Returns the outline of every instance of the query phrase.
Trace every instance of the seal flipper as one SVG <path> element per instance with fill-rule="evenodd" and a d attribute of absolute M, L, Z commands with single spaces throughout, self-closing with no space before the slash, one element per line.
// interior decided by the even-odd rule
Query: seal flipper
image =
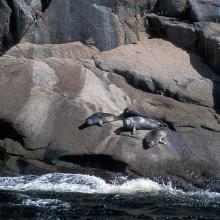
<path fill-rule="evenodd" d="M 167 145 L 168 144 L 165 140 L 165 138 L 161 138 L 163 139 L 159 140 L 159 143 Z"/>
<path fill-rule="evenodd" d="M 102 127 L 103 123 L 102 120 L 99 119 L 97 123 L 99 127 Z"/>
<path fill-rule="evenodd" d="M 131 135 L 134 135 L 136 131 L 136 127 L 134 126 L 131 133 L 133 134 Z"/>

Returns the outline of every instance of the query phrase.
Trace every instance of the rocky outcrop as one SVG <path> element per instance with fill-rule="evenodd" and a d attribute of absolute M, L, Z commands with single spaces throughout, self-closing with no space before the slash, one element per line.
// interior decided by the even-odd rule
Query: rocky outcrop
<path fill-rule="evenodd" d="M 188 0 L 191 14 L 191 19 L 194 21 L 213 22 L 219 22 L 220 20 L 220 1 L 218 0 Z"/>
<path fill-rule="evenodd" d="M 159 13 L 164 16 L 173 17 L 184 17 L 186 13 L 187 9 L 187 0 L 158 0 L 157 3 L 156 7 L 154 11 L 158 12 Z"/>
<path fill-rule="evenodd" d="M 145 176 L 156 178 L 160 176 L 164 178 L 170 177 L 181 183 L 188 181 L 198 186 L 204 186 L 204 181 L 214 177 L 218 177 L 220 173 L 219 147 L 220 117 L 212 108 L 215 100 L 212 96 L 213 90 L 213 80 L 219 79 L 196 55 L 188 53 L 163 40 L 150 39 L 134 45 L 122 46 L 111 51 L 99 53 L 97 49 L 88 47 L 79 43 L 75 43 L 64 45 L 47 45 L 19 44 L 0 58 L 0 92 L 1 96 L 0 103 L 0 149 L 1 153 L 0 162 L 1 171 L 22 173 L 53 172 L 88 172 L 92 169 L 105 170 L 124 173 L 130 176 Z M 97 111 L 109 112 L 118 115 L 128 106 L 149 116 L 164 119 L 173 127 L 168 136 L 168 145 L 158 145 L 150 149 L 144 149 L 142 141 L 147 131 L 141 131 L 134 137 L 120 129 L 122 122 L 118 121 L 106 124 L 101 128 L 94 126 L 79 131 L 78 127 L 83 123 L 85 118 Z M 213 75 L 213 79 L 207 78 L 206 74 Z"/>
<path fill-rule="evenodd" d="M 191 50 L 195 50 L 197 42 L 197 36 L 196 32 L 195 27 L 192 23 L 183 22 L 174 18 L 164 17 L 165 16 L 160 16 L 153 14 L 149 14 L 146 16 L 146 20 L 148 27 L 149 25 L 149 29 L 154 36 L 167 39 L 172 42 L 184 48 Z"/>
<path fill-rule="evenodd" d="M 216 73 L 220 73 L 220 69 L 219 65 L 220 61 L 219 52 L 219 41 L 220 27 L 219 23 L 207 22 L 199 22 L 191 23 L 173 18 L 170 18 L 153 14 L 147 14 L 146 19 L 146 25 L 153 36 L 166 39 L 188 50 L 196 52 L 210 65 Z"/>
<path fill-rule="evenodd" d="M 16 1 L 9 1 L 1 0 L 2 8 L 2 14 L 4 14 L 1 27 L 6 31 L 5 37 L 9 32 L 12 39 L 6 37 L 7 42 L 4 41 L 5 46 L 0 45 L 3 51 L 14 44 L 18 43 L 19 41 L 36 43 L 40 44 L 51 43 L 64 43 L 76 41 L 80 41 L 86 44 L 90 44 L 94 45 L 101 50 L 108 50 L 127 43 L 135 43 L 140 39 L 139 30 L 143 35 L 145 32 L 143 18 L 140 16 L 135 17 L 145 5 L 152 3 L 149 1 L 117 1 L 103 1 L 95 0 L 91 1 L 87 0 L 79 1 L 81 0 L 73 1 L 69 0 L 65 1 L 42 1 L 38 0 L 26 1 L 22 0 Z M 134 18 L 135 22 L 131 22 L 130 16 Z M 10 31 L 6 28 L 10 26 Z M 0 35 L 3 37 L 3 31 Z M 64 21 L 66 25 L 62 25 Z M 2 38 L 1 45 L 3 42 Z"/>
<path fill-rule="evenodd" d="M 0 54 L 3 53 L 4 50 L 7 49 L 10 44 L 11 39 L 10 32 L 10 22 L 11 10 L 8 6 L 6 2 L 7 1 L 0 1 L 0 12 L 1 16 L 0 25 Z"/>
<path fill-rule="evenodd" d="M 197 50 L 206 61 L 216 72 L 220 74 L 220 36 L 220 24 L 218 23 L 199 22 L 195 24 L 195 25 L 198 36 L 198 41 Z"/>
<path fill-rule="evenodd" d="M 145 91 L 168 96 L 180 101 L 198 104 L 210 107 L 213 107 L 218 97 L 213 97 L 213 83 L 217 83 L 219 79 L 214 72 L 201 62 L 203 61 L 199 57 L 192 53 L 187 53 L 184 51 L 177 48 L 170 43 L 165 41 L 155 39 L 150 41 L 148 40 L 137 45 L 130 45 L 123 47 L 116 48 L 115 50 L 105 52 L 95 57 L 96 65 L 104 71 L 113 72 L 124 76 L 127 81 L 134 86 Z M 181 56 L 181 60 L 177 58 Z M 217 88 L 219 94 L 220 90 Z"/>

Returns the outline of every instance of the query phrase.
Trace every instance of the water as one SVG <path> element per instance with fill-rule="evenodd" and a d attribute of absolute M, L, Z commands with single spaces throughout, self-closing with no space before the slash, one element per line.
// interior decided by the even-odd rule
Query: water
<path fill-rule="evenodd" d="M 180 189 L 173 187 L 171 183 L 167 184 L 159 184 L 149 179 L 141 179 L 129 180 L 125 177 L 121 177 L 108 182 L 99 177 L 77 174 L 68 174 L 57 173 L 40 176 L 32 176 L 34 175 L 15 177 L 0 177 L 0 219 L 72 219 L 208 219 L 212 220 L 216 219 L 220 219 L 220 193 L 207 191 L 203 190 L 194 192 L 186 192 Z"/>

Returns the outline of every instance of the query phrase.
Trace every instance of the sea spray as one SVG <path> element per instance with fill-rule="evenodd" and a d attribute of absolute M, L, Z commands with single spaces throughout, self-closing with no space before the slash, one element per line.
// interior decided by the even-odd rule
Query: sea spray
<path fill-rule="evenodd" d="M 87 175 L 79 174 L 50 173 L 45 175 L 40 176 L 28 175 L 30 176 L 7 177 L 0 177 L 0 190 L 23 191 L 38 191 L 53 192 L 64 193 L 68 192 L 75 193 L 100 194 L 124 194 L 147 193 L 158 193 L 156 192 L 166 193 L 174 195 L 185 196 L 209 197 L 211 198 L 216 197 L 220 197 L 220 193 L 214 192 L 210 192 L 207 190 L 203 190 L 192 192 L 186 192 L 180 189 L 178 189 L 172 186 L 172 182 L 165 184 L 160 184 L 147 178 L 129 179 L 124 178 L 124 181 L 112 181 L 112 183 L 108 183 L 103 179 L 99 177 Z"/>

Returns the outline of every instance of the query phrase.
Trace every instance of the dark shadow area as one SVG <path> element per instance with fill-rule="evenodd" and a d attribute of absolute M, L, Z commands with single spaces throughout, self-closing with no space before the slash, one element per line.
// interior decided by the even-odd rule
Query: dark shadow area
<path fill-rule="evenodd" d="M 93 154 L 89 155 L 71 155 L 63 156 L 59 157 L 59 160 L 72 163 L 84 167 L 94 168 L 106 170 L 113 172 L 120 172 L 124 173 L 126 170 L 127 164 L 124 162 L 117 160 L 113 159 L 112 157 L 108 155 L 97 154 Z"/>
<path fill-rule="evenodd" d="M 148 146 L 145 141 L 145 139 L 144 137 L 142 141 L 143 149 L 146 150 L 147 150 L 151 148 L 151 147 Z"/>
<path fill-rule="evenodd" d="M 42 7 L 41 11 L 42 9 L 42 12 L 46 12 L 45 11 L 49 6 L 51 2 L 51 0 L 41 0 Z"/>
<path fill-rule="evenodd" d="M 24 147 L 25 145 L 24 140 L 24 136 L 19 133 L 14 127 L 12 123 L 7 121 L 3 119 L 0 119 L 0 139 L 3 139 L 8 138 L 13 140 L 19 143 Z"/>
<path fill-rule="evenodd" d="M 116 135 L 125 136 L 125 137 L 138 138 L 136 136 L 131 134 L 131 131 L 127 129 L 124 127 L 120 127 L 116 129 L 115 128 L 114 132 Z"/>
<path fill-rule="evenodd" d="M 159 120 L 160 122 L 165 124 L 166 126 L 163 127 L 168 127 L 170 130 L 175 131 L 176 131 L 176 130 L 172 122 L 168 121 L 167 120 L 166 118 L 158 119 L 159 118 L 154 118 L 155 120 Z"/>
<path fill-rule="evenodd" d="M 9 158 L 9 157 L 6 153 L 5 149 L 0 146 L 0 161 L 4 161 L 4 162 L 8 160 Z"/>
<path fill-rule="evenodd" d="M 11 47 L 12 46 L 17 43 L 20 39 L 19 38 L 18 22 L 18 18 L 16 14 L 16 11 L 15 10 L 13 1 L 9 0 L 6 0 L 6 1 L 8 5 L 12 11 L 10 18 L 10 26 L 9 31 L 11 35 L 12 39 L 11 45 L 7 45 Z"/>
<path fill-rule="evenodd" d="M 203 77 L 212 81 L 213 85 L 213 89 L 212 93 L 213 97 L 213 107 L 216 113 L 220 114 L 220 76 L 215 73 L 204 61 L 202 58 L 197 55 L 190 52 L 189 51 L 190 61 L 190 62 L 194 69 Z"/>
<path fill-rule="evenodd" d="M 122 135 L 122 133 L 127 132 L 132 132 L 130 131 L 124 127 L 120 127 L 116 129 L 115 128 L 114 133 L 117 135 Z"/>

